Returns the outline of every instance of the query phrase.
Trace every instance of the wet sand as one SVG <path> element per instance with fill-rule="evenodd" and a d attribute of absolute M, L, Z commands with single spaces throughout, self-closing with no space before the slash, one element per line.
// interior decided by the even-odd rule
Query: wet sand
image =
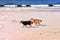
<path fill-rule="evenodd" d="M 56 9 L 42 8 L 0 8 L 0 40 L 60 40 L 60 9 Z M 23 25 L 19 22 L 22 20 L 29 20 L 31 18 L 33 18 L 31 17 L 41 19 L 42 21 L 40 26 L 35 25 L 33 24 L 31 28 L 29 26 L 25 27 L 22 28 Z M 28 28 L 27 29 L 27 27 L 28 27 Z"/>

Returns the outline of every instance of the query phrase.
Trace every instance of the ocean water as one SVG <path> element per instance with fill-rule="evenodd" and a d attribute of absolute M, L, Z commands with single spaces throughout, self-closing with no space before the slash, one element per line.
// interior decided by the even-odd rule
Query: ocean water
<path fill-rule="evenodd" d="M 0 0 L 0 4 L 60 4 L 60 0 Z"/>

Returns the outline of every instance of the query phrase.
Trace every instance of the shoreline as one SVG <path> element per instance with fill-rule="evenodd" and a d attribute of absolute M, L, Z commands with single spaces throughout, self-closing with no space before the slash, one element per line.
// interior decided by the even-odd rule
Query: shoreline
<path fill-rule="evenodd" d="M 32 8 L 28 7 L 24 8 L 19 7 L 15 8 L 10 8 L 2 7 L 1 9 L 0 7 L 0 12 L 21 12 L 19 11 L 24 12 L 28 11 L 35 12 L 33 11 L 42 12 L 60 12 L 60 9 L 56 8 L 58 9 L 54 8 Z"/>

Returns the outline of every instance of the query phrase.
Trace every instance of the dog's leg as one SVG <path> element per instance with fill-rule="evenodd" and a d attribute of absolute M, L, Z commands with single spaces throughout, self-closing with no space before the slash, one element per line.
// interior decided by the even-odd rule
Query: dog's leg
<path fill-rule="evenodd" d="M 35 25 L 39 24 L 37 23 L 39 22 L 35 21 Z"/>
<path fill-rule="evenodd" d="M 31 28 L 31 25 L 30 26 Z"/>
<path fill-rule="evenodd" d="M 38 24 L 40 25 L 40 21 Z"/>

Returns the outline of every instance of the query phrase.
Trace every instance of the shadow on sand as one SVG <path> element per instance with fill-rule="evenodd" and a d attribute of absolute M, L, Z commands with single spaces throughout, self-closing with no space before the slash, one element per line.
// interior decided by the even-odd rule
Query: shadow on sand
<path fill-rule="evenodd" d="M 40 26 L 47 26 L 43 24 L 39 24 L 41 25 L 37 25 Z"/>
<path fill-rule="evenodd" d="M 30 26 L 32 27 L 26 26 L 22 28 L 39 28 L 39 26 L 45 26 L 47 25 L 39 24 L 41 25 Z"/>

